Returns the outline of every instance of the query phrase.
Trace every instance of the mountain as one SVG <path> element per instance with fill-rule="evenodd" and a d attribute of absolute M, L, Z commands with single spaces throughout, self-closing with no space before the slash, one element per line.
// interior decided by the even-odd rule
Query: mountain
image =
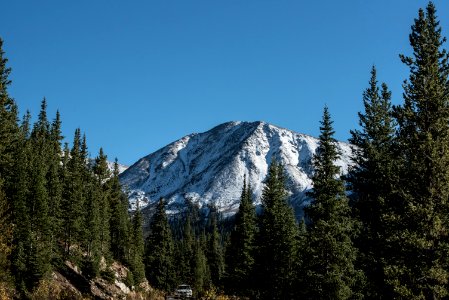
<path fill-rule="evenodd" d="M 270 162 L 275 159 L 285 165 L 289 199 L 299 217 L 302 213 L 302 207 L 309 202 L 304 193 L 311 188 L 311 178 L 313 169 L 311 160 L 318 146 L 318 139 L 260 121 L 258 122 L 230 122 L 219 125 L 206 132 L 186 136 L 147 156 L 140 159 L 120 175 L 121 182 L 128 192 L 132 206 L 138 199 L 141 206 L 154 203 L 161 197 L 168 199 L 168 207 L 174 211 L 185 205 L 187 200 L 198 203 L 201 207 L 213 202 L 224 215 L 230 215 L 237 211 L 245 173 L 252 187 L 255 203 L 259 205 L 264 183 Z M 335 163 L 341 167 L 342 172 L 346 174 L 350 160 L 351 147 L 348 143 L 338 142 L 342 154 L 341 159 Z"/>

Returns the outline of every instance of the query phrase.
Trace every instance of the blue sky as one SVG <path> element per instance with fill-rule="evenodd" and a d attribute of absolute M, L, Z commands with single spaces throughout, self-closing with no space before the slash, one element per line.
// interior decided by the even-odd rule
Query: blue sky
<path fill-rule="evenodd" d="M 398 58 L 399 53 L 409 54 L 408 33 L 419 8 L 427 6 L 427 1 L 409 0 L 349 0 L 301 1 L 231 0 L 99 1 L 23 1 L 2 2 L 2 16 L 0 20 L 0 32 L 12 72 L 10 94 L 16 99 L 22 115 L 27 109 L 37 116 L 41 99 L 46 96 L 51 117 L 58 108 L 62 116 L 64 134 L 70 143 L 75 128 L 79 127 L 86 133 L 91 156 L 95 156 L 102 145 L 111 160 L 116 156 L 123 164 L 131 164 L 140 158 L 187 134 L 205 131 L 220 123 L 233 120 L 251 121 L 262 120 L 276 125 L 316 136 L 324 104 L 328 105 L 333 118 L 338 140 L 347 140 L 350 129 L 357 127 L 357 112 L 362 109 L 361 94 L 367 86 L 371 65 L 377 65 L 379 80 L 387 82 L 393 92 L 394 103 L 402 103 L 402 81 L 407 78 L 408 71 Z M 444 35 L 449 36 L 449 1 L 435 1 Z"/>

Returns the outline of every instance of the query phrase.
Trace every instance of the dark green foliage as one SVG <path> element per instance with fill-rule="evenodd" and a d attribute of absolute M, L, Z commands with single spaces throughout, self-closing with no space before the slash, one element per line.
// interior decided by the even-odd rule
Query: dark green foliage
<path fill-rule="evenodd" d="M 93 167 L 93 171 L 96 177 L 96 185 L 98 194 L 97 198 L 99 205 L 99 244 L 100 250 L 103 256 L 108 257 L 110 256 L 110 213 L 110 205 L 108 197 L 109 191 L 106 182 L 109 178 L 111 174 L 110 173 L 107 162 L 107 157 L 104 153 L 102 148 L 100 148 L 99 153 L 95 160 Z"/>
<path fill-rule="evenodd" d="M 263 211 L 260 217 L 260 229 L 257 243 L 258 245 L 257 267 L 256 272 L 258 287 L 264 299 L 287 299 L 293 297 L 294 291 L 295 269 L 297 253 L 297 248 L 298 230 L 292 209 L 287 202 L 287 198 L 285 186 L 285 178 L 283 166 L 274 161 L 270 165 L 263 192 L 262 199 Z"/>
<path fill-rule="evenodd" d="M 128 239 L 130 223 L 129 225 L 128 208 L 128 200 L 122 190 L 118 177 L 119 173 L 118 162 L 116 158 L 114 165 L 113 176 L 107 183 L 109 192 L 110 222 L 109 229 L 110 227 L 110 235 L 111 251 L 114 258 L 125 263 L 129 237 Z"/>
<path fill-rule="evenodd" d="M 388 201 L 394 188 L 395 176 L 394 150 L 393 145 L 395 128 L 391 113 L 391 94 L 388 90 L 386 84 L 382 84 L 382 90 L 379 89 L 374 66 L 371 71 L 371 78 L 368 87 L 363 94 L 364 113 L 359 113 L 359 124 L 362 129 L 351 131 L 350 143 L 354 145 L 352 159 L 355 164 L 350 170 L 347 178 L 352 192 L 354 215 L 360 223 L 361 231 L 354 242 L 360 251 L 359 262 L 365 273 L 367 285 L 365 293 L 368 297 L 375 298 L 387 294 L 383 280 L 384 276 L 383 272 L 385 259 L 388 255 L 385 243 L 385 234 L 388 224 L 384 219 L 384 215 L 389 211 Z"/>
<path fill-rule="evenodd" d="M 145 259 L 145 273 L 150 283 L 157 288 L 168 291 L 175 287 L 174 276 L 175 274 L 173 262 L 174 248 L 172 234 L 170 229 L 165 211 L 165 203 L 164 199 L 160 199 L 157 206 L 155 214 L 151 222 L 150 229 L 150 233 L 146 242 Z"/>
<path fill-rule="evenodd" d="M 208 264 L 206 254 L 205 256 L 206 236 L 204 232 L 200 236 L 200 238 L 196 241 L 194 249 L 194 254 L 193 261 L 194 265 L 193 270 L 193 286 L 197 295 L 202 293 L 210 288 L 211 284 L 211 276 Z"/>
<path fill-rule="evenodd" d="M 12 281 L 11 274 L 11 268 L 10 257 L 12 249 L 11 248 L 11 243 L 13 231 L 12 222 L 10 212 L 11 212 L 6 198 L 6 194 L 3 189 L 3 181 L 0 177 L 0 286 L 10 285 Z"/>
<path fill-rule="evenodd" d="M 77 248 L 72 249 L 72 246 L 77 247 L 82 239 L 84 215 L 84 198 L 83 175 L 83 170 L 85 167 L 85 162 L 81 154 L 81 134 L 80 129 L 76 129 L 73 142 L 72 148 L 68 157 L 64 157 L 67 162 L 66 173 L 66 177 L 63 198 L 63 208 L 64 206 L 63 220 L 64 234 L 63 239 L 65 246 L 65 253 L 66 257 L 77 254 L 78 251 L 73 250 Z"/>
<path fill-rule="evenodd" d="M 212 284 L 215 286 L 220 286 L 220 285 L 224 270 L 224 265 L 223 252 L 221 244 L 221 237 L 218 229 L 217 220 L 217 209 L 211 205 L 208 218 L 209 228 L 209 232 L 207 238 L 207 245 L 206 250 L 207 260 L 209 267 L 211 278 Z"/>
<path fill-rule="evenodd" d="M 142 224 L 143 224 L 142 216 L 138 203 L 132 219 L 132 223 L 130 237 L 131 245 L 130 250 L 130 254 L 129 263 L 131 271 L 133 275 L 133 279 L 134 283 L 138 284 L 145 279 L 145 266 L 143 262 L 144 252 L 144 245 Z"/>
<path fill-rule="evenodd" d="M 313 177 L 313 190 L 307 194 L 314 199 L 305 211 L 309 223 L 308 226 L 307 245 L 303 267 L 306 273 L 305 278 L 306 298 L 313 299 L 349 299 L 355 296 L 353 291 L 359 272 L 355 271 L 354 264 L 356 257 L 356 251 L 352 244 L 351 237 L 353 233 L 353 222 L 350 217 L 350 211 L 343 181 L 339 179 L 340 169 L 334 163 L 339 157 L 339 152 L 337 147 L 331 120 L 327 107 L 325 107 L 320 129 L 319 146 L 313 160 L 315 170 Z"/>
<path fill-rule="evenodd" d="M 17 143 L 19 134 L 17 112 L 17 106 L 14 100 L 9 95 L 7 89 L 11 82 L 9 79 L 11 69 L 6 66 L 8 59 L 4 56 L 3 45 L 3 40 L 0 38 L 0 176 L 4 181 L 4 187 L 6 195 L 10 194 L 13 189 L 12 184 L 12 180 L 14 169 L 14 161 L 15 159 L 14 154 L 17 149 Z"/>
<path fill-rule="evenodd" d="M 195 268 L 194 260 L 193 258 L 195 254 L 194 252 L 195 248 L 195 236 L 194 232 L 192 228 L 190 215 L 188 215 L 185 220 L 182 239 L 178 242 L 179 246 L 179 255 L 178 266 L 180 266 L 177 271 L 179 272 L 178 279 L 179 277 L 180 282 L 191 284 L 193 284 L 194 278 L 193 271 Z"/>
<path fill-rule="evenodd" d="M 255 260 L 255 238 L 257 230 L 256 223 L 256 215 L 251 194 L 252 194 L 251 188 L 246 183 L 246 177 L 245 175 L 239 209 L 235 217 L 235 224 L 230 237 L 230 243 L 226 251 L 226 283 L 230 292 L 242 295 L 248 295 L 248 291 L 252 285 L 252 279 Z"/>
<path fill-rule="evenodd" d="M 430 2 L 425 11 L 420 9 L 419 14 L 412 27 L 412 32 L 409 37 L 413 52 L 409 58 L 401 54 L 401 61 L 410 68 L 409 79 L 404 82 L 404 105 L 393 108 L 399 127 L 397 141 L 400 157 L 400 170 L 395 199 L 391 211 L 385 218 L 389 223 L 389 230 L 386 240 L 389 247 L 394 250 L 388 260 L 386 270 L 387 282 L 397 297 L 412 299 L 437 299 L 448 296 L 449 263 L 448 259 L 449 253 L 448 233 L 449 227 L 448 213 L 449 209 L 449 92 L 448 77 L 449 73 L 448 54 L 442 47 L 445 40 L 441 35 L 441 29 L 437 20 L 435 6 Z"/>

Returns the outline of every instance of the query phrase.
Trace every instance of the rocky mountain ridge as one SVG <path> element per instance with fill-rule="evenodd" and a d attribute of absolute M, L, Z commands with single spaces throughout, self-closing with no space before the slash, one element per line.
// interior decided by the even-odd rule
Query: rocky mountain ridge
<path fill-rule="evenodd" d="M 188 135 L 140 159 L 121 174 L 120 179 L 130 197 L 133 206 L 138 199 L 141 206 L 154 203 L 162 197 L 168 200 L 168 208 L 174 212 L 188 201 L 198 203 L 201 208 L 212 203 L 224 214 L 231 215 L 237 210 L 245 174 L 252 188 L 255 204 L 259 204 L 269 165 L 274 158 L 285 166 L 289 200 L 300 216 L 303 206 L 309 202 L 305 194 L 312 186 L 311 177 L 313 173 L 312 158 L 318 146 L 317 138 L 258 121 L 259 122 L 228 122 L 217 126 L 206 132 Z M 339 141 L 338 146 L 341 152 L 341 158 L 336 162 L 341 168 L 342 174 L 347 172 L 350 162 L 351 146 Z"/>

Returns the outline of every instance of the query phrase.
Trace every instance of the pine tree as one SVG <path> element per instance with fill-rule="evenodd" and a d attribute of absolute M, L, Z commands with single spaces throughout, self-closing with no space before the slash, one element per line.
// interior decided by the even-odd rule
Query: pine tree
<path fill-rule="evenodd" d="M 7 201 L 6 194 L 3 189 L 3 181 L 0 177 L 0 292 L 4 292 L 10 287 L 12 282 L 11 275 L 10 256 L 12 250 L 11 245 L 13 230 L 10 209 Z"/>
<path fill-rule="evenodd" d="M 197 295 L 210 288 L 210 273 L 208 265 L 207 260 L 201 240 L 197 240 L 195 244 L 194 250 L 193 263 L 194 266 L 193 271 L 193 289 Z M 204 239 L 205 239 L 204 233 L 203 235 Z"/>
<path fill-rule="evenodd" d="M 256 214 L 251 195 L 252 193 L 250 188 L 246 183 L 246 176 L 245 174 L 240 202 L 239 209 L 235 217 L 235 224 L 231 233 L 230 242 L 226 252 L 226 282 L 229 290 L 238 294 L 249 296 L 247 292 L 252 286 L 251 277 L 252 279 L 255 259 L 255 250 L 256 222 Z"/>
<path fill-rule="evenodd" d="M 331 118 L 327 107 L 325 107 L 320 129 L 319 146 L 313 160 L 314 167 L 313 184 L 313 190 L 307 194 L 314 199 L 304 211 L 309 222 L 306 254 L 304 267 L 306 271 L 306 278 L 307 298 L 314 299 L 348 299 L 355 296 L 353 291 L 358 274 L 354 267 L 356 256 L 356 251 L 350 238 L 353 233 L 353 222 L 350 216 L 350 211 L 343 181 L 337 177 L 340 175 L 340 168 L 333 163 L 339 158 L 339 152 L 334 135 Z"/>
<path fill-rule="evenodd" d="M 174 248 L 172 234 L 168 222 L 165 210 L 165 200 L 161 198 L 157 205 L 156 211 L 152 219 L 150 226 L 150 233 L 146 242 L 145 259 L 145 273 L 151 285 L 157 288 L 167 291 L 171 290 L 173 287 L 174 271 L 173 260 Z"/>
<path fill-rule="evenodd" d="M 93 171 L 97 178 L 97 187 L 99 191 L 98 198 L 100 210 L 99 213 L 99 240 L 101 253 L 106 257 L 109 257 L 110 245 L 110 210 L 110 204 L 108 199 L 108 195 L 109 191 L 106 182 L 109 178 L 111 174 L 110 173 L 107 162 L 107 157 L 104 153 L 102 148 L 100 148 L 99 153 L 94 162 Z"/>
<path fill-rule="evenodd" d="M 119 173 L 118 162 L 116 158 L 114 165 L 113 176 L 108 182 L 109 195 L 110 219 L 110 235 L 111 251 L 114 258 L 125 263 L 126 259 L 127 247 L 129 229 L 128 206 L 128 200 L 126 196 L 123 192 L 118 177 Z"/>
<path fill-rule="evenodd" d="M 11 83 L 9 77 L 11 69 L 6 66 L 8 61 L 3 50 L 3 40 L 0 38 L 0 176 L 4 181 L 4 189 L 7 198 L 11 193 L 14 188 L 12 178 L 14 170 L 14 165 L 15 155 L 19 133 L 17 111 L 17 106 L 14 100 L 8 95 L 8 87 Z"/>
<path fill-rule="evenodd" d="M 185 220 L 184 224 L 182 240 L 179 242 L 180 246 L 180 260 L 179 275 L 179 280 L 183 283 L 193 284 L 194 280 L 193 270 L 195 269 L 194 259 L 191 259 L 194 257 L 195 237 L 192 227 L 190 214 L 188 214 Z"/>
<path fill-rule="evenodd" d="M 145 279 L 145 266 L 143 262 L 144 254 L 144 245 L 142 224 L 143 224 L 142 214 L 140 210 L 139 203 L 137 203 L 137 207 L 134 213 L 132 220 L 132 224 L 130 238 L 131 243 L 130 256 L 129 262 L 131 270 L 135 283 L 137 284 L 141 282 Z"/>
<path fill-rule="evenodd" d="M 63 219 L 64 235 L 63 239 L 65 246 L 65 256 L 80 256 L 76 251 L 71 251 L 78 248 L 73 248 L 72 246 L 79 246 L 82 238 L 84 217 L 83 210 L 84 206 L 83 179 L 83 171 L 85 162 L 81 154 L 81 130 L 76 128 L 72 148 L 70 153 L 65 153 L 66 166 L 65 169 L 66 175 L 64 192 L 63 197 Z"/>
<path fill-rule="evenodd" d="M 51 251 L 53 248 L 51 238 L 52 227 L 50 222 L 49 209 L 49 195 L 47 187 L 48 162 L 49 160 L 48 154 L 50 150 L 50 125 L 47 118 L 45 98 L 42 102 L 38 120 L 34 125 L 30 139 L 32 152 L 31 153 L 30 176 L 30 196 L 28 201 L 30 216 L 30 221 L 32 225 L 31 230 L 30 261 L 29 260 L 30 288 L 36 285 L 42 277 L 48 275 L 51 269 Z"/>
<path fill-rule="evenodd" d="M 363 94 L 364 113 L 359 113 L 359 124 L 362 129 L 351 131 L 351 138 L 349 142 L 354 145 L 352 159 L 354 163 L 347 177 L 353 197 L 355 217 L 359 220 L 362 228 L 355 241 L 357 247 L 360 251 L 359 260 L 366 276 L 368 285 L 365 292 L 366 296 L 376 298 L 385 293 L 385 287 L 383 281 L 383 264 L 386 253 L 385 241 L 386 223 L 383 217 L 388 209 L 388 199 L 392 198 L 391 192 L 394 188 L 395 169 L 393 146 L 395 129 L 395 125 L 392 117 L 391 96 L 386 84 L 382 84 L 382 90 L 379 89 L 377 80 L 375 66 L 371 71 L 369 86 Z"/>
<path fill-rule="evenodd" d="M 51 256 L 54 261 L 59 261 L 61 258 L 60 248 L 57 242 L 63 237 L 62 228 L 62 217 L 61 208 L 63 188 L 63 184 L 61 176 L 62 151 L 61 142 L 63 138 L 61 130 L 61 120 L 59 111 L 57 111 L 56 116 L 51 125 L 50 131 L 48 157 L 48 169 L 47 180 L 49 203 L 49 214 L 51 230 L 51 237 L 52 252 Z"/>
<path fill-rule="evenodd" d="M 11 196 L 12 218 L 14 227 L 13 236 L 13 249 L 11 257 L 12 266 L 12 270 L 17 290 L 22 294 L 26 292 L 29 280 L 28 264 L 29 260 L 31 240 L 31 228 L 30 215 L 28 203 L 30 179 L 29 178 L 29 168 L 31 153 L 29 138 L 30 130 L 30 114 L 28 111 L 23 120 L 20 130 L 16 155 L 15 171 L 13 175 L 13 179 L 16 184 Z"/>
<path fill-rule="evenodd" d="M 220 286 L 222 277 L 224 270 L 224 266 L 223 253 L 221 245 L 221 239 L 219 231 L 218 232 L 217 215 L 218 213 L 216 207 L 211 206 L 209 210 L 209 233 L 207 239 L 207 259 L 211 275 L 211 281 L 214 286 Z"/>
<path fill-rule="evenodd" d="M 412 32 L 409 37 L 413 52 L 411 57 L 401 55 L 402 62 L 410 68 L 409 79 L 404 82 L 404 104 L 394 108 L 394 113 L 399 125 L 397 141 L 401 160 L 400 180 L 397 186 L 397 196 L 386 219 L 390 224 L 391 229 L 386 239 L 391 252 L 386 269 L 387 281 L 397 298 L 418 299 L 437 299 L 448 296 L 449 263 L 447 259 L 449 252 L 448 234 L 449 226 L 448 214 L 449 178 L 449 92 L 448 76 L 449 74 L 448 53 L 441 48 L 446 40 L 441 35 L 441 28 L 437 19 L 435 6 L 430 2 L 425 11 L 420 9 L 419 14 L 412 27 Z"/>
<path fill-rule="evenodd" d="M 293 210 L 288 204 L 285 186 L 285 178 L 283 166 L 272 160 L 267 176 L 262 196 L 262 203 L 263 211 L 260 217 L 260 229 L 257 241 L 258 249 L 256 276 L 260 290 L 264 299 L 287 299 L 293 296 L 293 286 L 295 274 L 294 268 L 296 263 L 298 230 L 294 215 Z"/>

